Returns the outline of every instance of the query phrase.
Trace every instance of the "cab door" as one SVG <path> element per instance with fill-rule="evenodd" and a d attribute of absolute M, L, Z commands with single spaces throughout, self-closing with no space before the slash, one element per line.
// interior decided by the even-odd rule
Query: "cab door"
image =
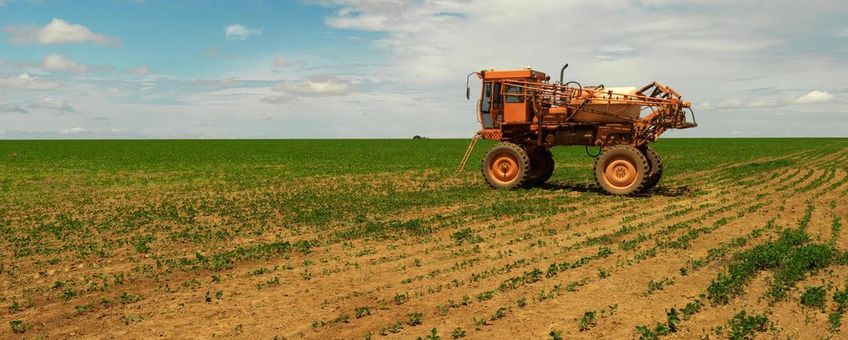
<path fill-rule="evenodd" d="M 524 124 L 529 123 L 527 106 L 528 106 L 525 100 L 524 89 L 523 87 L 514 85 L 506 85 L 504 89 L 504 113 L 503 124 Z"/>
<path fill-rule="evenodd" d="M 487 81 L 483 83 L 481 99 L 478 106 L 479 110 L 480 121 L 485 129 L 500 128 L 501 123 L 503 122 L 504 108 L 503 96 L 501 92 L 502 82 L 498 81 Z"/>

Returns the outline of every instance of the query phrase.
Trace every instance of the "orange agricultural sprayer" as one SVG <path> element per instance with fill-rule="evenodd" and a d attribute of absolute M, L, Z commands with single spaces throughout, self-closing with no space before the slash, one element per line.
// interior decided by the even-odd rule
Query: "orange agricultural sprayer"
<path fill-rule="evenodd" d="M 597 184 L 609 194 L 626 195 L 647 191 L 656 185 L 662 176 L 663 164 L 659 154 L 649 145 L 668 129 L 683 129 L 697 126 L 690 102 L 682 101 L 681 95 L 671 88 L 655 82 L 640 88 L 607 88 L 602 85 L 585 87 L 574 81 L 563 83 L 563 74 L 568 64 L 561 69 L 559 82 L 550 83 L 550 76 L 529 68 L 517 70 L 485 70 L 469 74 L 467 78 L 466 97 L 470 99 L 469 78 L 476 74 L 482 81 L 482 92 L 477 107 L 478 119 L 482 126 L 467 149 L 460 166 L 463 169 L 477 140 L 483 138 L 501 142 L 487 152 L 482 162 L 482 175 L 493 188 L 510 189 L 540 185 L 550 178 L 554 169 L 554 161 L 549 148 L 560 145 L 596 146 L 602 148 L 595 160 L 594 174 Z M 693 121 L 687 121 L 686 111 Z"/>

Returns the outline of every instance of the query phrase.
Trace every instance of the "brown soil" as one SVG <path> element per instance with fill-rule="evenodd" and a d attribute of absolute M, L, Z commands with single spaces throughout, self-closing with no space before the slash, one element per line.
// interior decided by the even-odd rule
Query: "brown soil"
<path fill-rule="evenodd" d="M 848 207 L 843 196 L 848 188 L 844 164 L 848 150 L 821 157 L 799 154 L 783 156 L 788 159 L 804 158 L 803 167 L 775 169 L 744 185 L 724 176 L 724 167 L 664 180 L 656 194 L 639 197 L 619 198 L 564 189 L 529 193 L 527 198 L 540 201 L 565 195 L 574 199 L 559 203 L 559 212 L 544 216 L 501 216 L 479 219 L 464 214 L 473 206 L 464 203 L 421 209 L 412 208 L 390 218 L 400 222 L 437 216 L 457 220 L 422 236 L 336 240 L 325 233 L 306 230 L 296 235 L 281 228 L 270 228 L 268 234 L 242 239 L 239 244 L 320 238 L 326 242 L 307 254 L 296 252 L 266 260 L 241 261 L 228 270 L 197 269 L 146 275 L 135 272 L 145 264 L 156 266 L 156 257 L 194 253 L 176 246 L 170 251 L 147 256 L 116 246 L 112 258 L 63 262 L 61 268 L 45 265 L 50 256 L 37 257 L 5 269 L 28 279 L 0 278 L 5 301 L 33 305 L 13 313 L 4 309 L 0 314 L 6 324 L 13 320 L 26 320 L 26 338 L 43 334 L 53 338 L 208 338 L 215 337 L 349 339 L 367 336 L 406 339 L 427 336 L 434 327 L 444 340 L 456 330 L 476 339 L 547 338 L 552 330 L 561 331 L 563 338 L 636 338 L 635 326 L 664 322 L 667 309 L 680 308 L 700 295 L 731 260 L 732 254 L 708 261 L 698 268 L 690 268 L 691 260 L 706 258 L 710 250 L 771 224 L 784 228 L 796 227 L 810 205 L 815 206 L 807 231 L 817 243 L 833 239 L 838 250 L 848 247 L 846 232 L 834 234 L 833 221 L 837 218 L 848 225 Z M 751 313 L 767 313 L 772 327 L 763 337 L 820 338 L 834 335 L 827 327 L 827 313 L 836 307 L 829 297 L 825 312 L 801 307 L 797 299 L 803 286 L 825 284 L 844 290 L 847 266 L 832 266 L 802 281 L 786 300 L 771 304 L 763 297 L 772 279 L 772 272 L 762 271 L 746 286 L 745 293 L 723 306 L 704 305 L 701 312 L 682 322 L 673 338 L 717 337 L 715 331 L 743 309 Z M 94 274 L 134 273 L 121 286 L 106 278 L 114 287 L 106 291 L 81 291 L 71 302 L 60 298 L 62 288 L 54 288 L 56 281 L 98 282 Z M 152 203 L 135 191 L 111 192 L 101 206 L 102 210 Z M 433 184 L 397 179 L 393 179 L 398 191 L 435 185 L 445 188 L 467 184 L 462 180 Z M 316 180 L 311 190 L 341 186 L 359 181 L 358 177 Z M 240 223 L 216 215 L 200 216 L 202 225 L 236 225 Z M 481 241 L 459 244 L 451 235 L 468 227 Z M 776 237 L 777 228 L 771 228 L 730 254 Z M 587 311 L 596 311 L 596 320 L 582 329 L 578 322 Z M 585 263 L 547 275 L 550 265 L 581 262 Z M 534 280 L 519 280 L 513 288 L 507 284 L 512 278 L 525 277 L 535 269 L 542 271 Z M 682 246 L 672 246 L 698 228 L 705 228 Z M 122 292 L 143 297 L 140 301 L 121 302 Z M 68 191 L 66 204 L 86 193 Z M 239 197 L 263 194 L 257 189 L 246 189 Z M 17 337 L 7 326 L 0 334 L 4 337 Z M 208 252 L 216 249 L 214 243 L 195 251 Z M 167 202 L 169 193 L 164 192 L 154 201 Z M 90 303 L 91 308 L 80 311 L 74 307 Z M 200 197 L 211 197 L 216 193 L 195 193 Z M 373 183 L 374 190 L 385 189 L 380 183 Z M 50 212 L 51 206 L 35 211 Z M 698 188 L 697 192 L 677 188 Z"/>

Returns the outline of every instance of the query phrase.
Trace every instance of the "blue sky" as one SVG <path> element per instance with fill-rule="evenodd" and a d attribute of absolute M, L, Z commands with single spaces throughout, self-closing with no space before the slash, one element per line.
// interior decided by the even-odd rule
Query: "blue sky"
<path fill-rule="evenodd" d="M 345 51 L 348 59 L 357 60 L 369 60 L 374 57 L 373 52 L 356 39 L 368 40 L 376 38 L 379 34 L 335 29 L 324 24 L 323 18 L 333 14 L 333 8 L 290 1 L 45 1 L 31 2 L 7 0 L 0 13 L 4 26 L 29 25 L 44 25 L 56 18 L 75 24 L 82 24 L 92 31 L 112 37 L 116 40 L 113 46 L 99 46 L 95 44 L 18 45 L 6 43 L 0 46 L 3 59 L 38 60 L 48 53 L 59 53 L 90 64 L 129 68 L 144 65 L 170 76 L 192 77 L 215 76 L 227 71 L 237 73 L 245 67 L 264 58 L 273 58 L 279 55 L 306 56 L 320 54 L 328 56 L 335 51 Z M 225 26 L 239 24 L 262 31 L 243 40 L 226 40 Z"/>
<path fill-rule="evenodd" d="M 407 137 L 417 134 L 438 137 L 468 137 L 477 129 L 473 102 L 464 101 L 464 75 L 476 69 L 531 67 L 554 74 L 565 60 L 571 64 L 566 77 L 588 85 L 639 86 L 654 80 L 671 85 L 693 101 L 701 126 L 696 129 L 673 132 L 672 136 L 845 136 L 848 132 L 848 5 L 843 1 L 705 1 L 648 0 L 632 1 L 535 1 L 532 6 L 516 1 L 366 0 L 241 1 L 92 1 L 0 0 L 0 138 L 318 138 Z"/>

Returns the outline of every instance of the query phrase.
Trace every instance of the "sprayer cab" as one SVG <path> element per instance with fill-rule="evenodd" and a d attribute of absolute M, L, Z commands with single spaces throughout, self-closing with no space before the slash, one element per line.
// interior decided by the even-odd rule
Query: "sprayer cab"
<path fill-rule="evenodd" d="M 528 124 L 531 120 L 530 114 L 532 110 L 529 106 L 530 102 L 526 100 L 528 88 L 517 85 L 510 85 L 510 82 L 518 82 L 528 84 L 540 84 L 548 82 L 550 78 L 544 73 L 527 68 L 518 70 L 503 70 L 499 71 L 491 70 L 484 70 L 477 73 L 482 82 L 481 93 L 478 108 L 478 115 L 484 129 L 498 129 L 503 124 Z"/>

